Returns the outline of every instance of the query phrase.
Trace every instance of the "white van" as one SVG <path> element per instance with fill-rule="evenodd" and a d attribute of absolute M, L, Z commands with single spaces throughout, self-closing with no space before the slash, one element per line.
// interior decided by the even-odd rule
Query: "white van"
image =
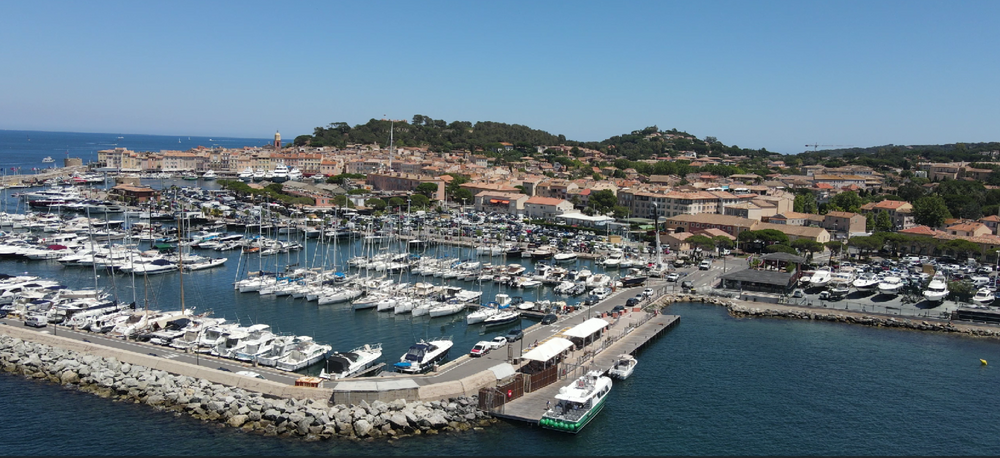
<path fill-rule="evenodd" d="M 990 283 L 990 278 L 983 276 L 974 276 L 970 279 L 974 286 L 978 288 L 986 285 Z"/>
<path fill-rule="evenodd" d="M 43 315 L 30 315 L 25 318 L 24 325 L 39 328 L 47 326 L 47 317 Z"/>

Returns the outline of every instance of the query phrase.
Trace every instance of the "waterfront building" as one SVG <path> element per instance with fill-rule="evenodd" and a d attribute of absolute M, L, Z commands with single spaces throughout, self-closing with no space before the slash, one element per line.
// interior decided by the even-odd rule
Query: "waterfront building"
<path fill-rule="evenodd" d="M 696 233 L 702 230 L 712 228 L 721 230 L 735 237 L 744 231 L 755 230 L 757 225 L 761 224 L 759 221 L 750 219 L 733 216 L 714 214 L 701 214 L 691 215 L 685 214 L 666 218 L 664 222 L 666 228 L 675 230 L 679 228 L 684 231 Z"/>
<path fill-rule="evenodd" d="M 573 204 L 565 200 L 554 198 L 535 196 L 526 200 L 524 205 L 525 211 L 525 215 L 530 218 L 551 219 L 558 215 L 568 212 L 573 209 Z"/>
<path fill-rule="evenodd" d="M 413 192 L 420 184 L 427 183 L 431 183 L 436 185 L 438 189 L 430 198 L 442 202 L 445 198 L 445 182 L 442 178 L 433 176 L 398 173 L 369 173 L 366 179 L 367 184 L 371 186 L 373 190 L 380 191 L 406 191 Z"/>
<path fill-rule="evenodd" d="M 524 214 L 525 208 L 525 204 L 530 197 L 524 194 L 516 193 L 493 191 L 483 191 L 475 195 L 475 207 L 476 211 L 489 212 L 493 212 L 512 215 Z"/>

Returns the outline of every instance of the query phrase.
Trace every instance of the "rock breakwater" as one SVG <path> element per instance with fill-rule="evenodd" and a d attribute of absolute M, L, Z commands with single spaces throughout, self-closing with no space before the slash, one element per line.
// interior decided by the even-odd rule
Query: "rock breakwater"
<path fill-rule="evenodd" d="M 747 317 L 780 318 L 836 322 L 876 327 L 897 328 L 924 331 L 955 333 L 963 334 L 974 337 L 1000 338 L 1000 329 L 963 323 L 955 324 L 949 321 L 915 320 L 855 312 L 831 312 L 827 310 L 811 310 L 796 306 L 773 305 L 761 308 L 758 303 L 752 306 L 747 302 L 731 299 L 698 295 L 668 295 L 660 298 L 649 307 L 661 309 L 674 303 L 687 302 L 698 302 L 726 307 L 731 316 L 742 318 Z"/>
<path fill-rule="evenodd" d="M 187 414 L 202 420 L 265 435 L 296 437 L 311 440 L 338 438 L 355 439 L 393 438 L 473 429 L 489 425 L 497 420 L 477 408 L 477 398 L 454 398 L 446 401 L 408 402 L 402 399 L 387 403 L 375 401 L 370 404 L 364 401 L 356 405 L 329 405 L 325 400 L 303 399 L 281 399 L 192 377 L 175 375 L 164 371 L 121 362 L 114 358 L 106 358 L 6 336 L 0 335 L 0 367 L 4 372 L 76 387 L 81 390 L 120 401 L 146 404 L 155 409 Z"/>

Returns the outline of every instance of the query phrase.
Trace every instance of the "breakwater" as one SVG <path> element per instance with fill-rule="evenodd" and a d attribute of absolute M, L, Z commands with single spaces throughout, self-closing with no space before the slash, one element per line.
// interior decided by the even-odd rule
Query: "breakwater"
<path fill-rule="evenodd" d="M 465 430 L 486 426 L 497 421 L 478 409 L 476 396 L 428 402 L 397 400 L 391 402 L 361 401 L 355 405 L 329 405 L 325 400 L 270 397 L 261 393 L 189 376 L 175 375 L 165 371 L 122 362 L 115 358 L 88 354 L 0 334 L 0 366 L 4 372 L 75 387 L 83 391 L 120 401 L 145 404 L 155 409 L 187 414 L 201 420 L 257 433 L 314 440 L 337 438 L 352 439 L 391 438 Z"/>
<path fill-rule="evenodd" d="M 804 307 L 770 304 L 766 307 L 760 307 L 758 303 L 752 303 L 731 299 L 694 294 L 685 295 L 668 295 L 660 298 L 648 307 L 662 309 L 674 303 L 696 302 L 726 307 L 731 316 L 741 318 L 778 318 L 836 322 L 875 327 L 897 328 L 921 331 L 956 333 L 974 337 L 1000 338 L 1000 328 L 961 323 L 952 323 L 951 321 L 902 319 L 890 316 L 844 311 L 834 312 L 818 309 L 812 309 Z"/>

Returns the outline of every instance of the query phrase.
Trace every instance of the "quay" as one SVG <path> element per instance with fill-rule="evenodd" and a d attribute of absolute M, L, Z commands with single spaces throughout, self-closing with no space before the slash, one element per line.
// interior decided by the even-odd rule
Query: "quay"
<path fill-rule="evenodd" d="M 567 367 L 560 370 L 558 380 L 548 386 L 526 393 L 521 397 L 504 403 L 490 413 L 495 417 L 508 420 L 537 424 L 547 409 L 548 402 L 553 400 L 560 389 L 565 386 L 568 380 L 574 380 L 590 370 L 597 370 L 604 374 L 612 368 L 619 355 L 626 354 L 633 355 L 680 322 L 680 316 L 655 314 L 643 323 L 633 328 L 612 343 L 597 349 L 582 349 L 572 352 L 567 359 Z"/>

